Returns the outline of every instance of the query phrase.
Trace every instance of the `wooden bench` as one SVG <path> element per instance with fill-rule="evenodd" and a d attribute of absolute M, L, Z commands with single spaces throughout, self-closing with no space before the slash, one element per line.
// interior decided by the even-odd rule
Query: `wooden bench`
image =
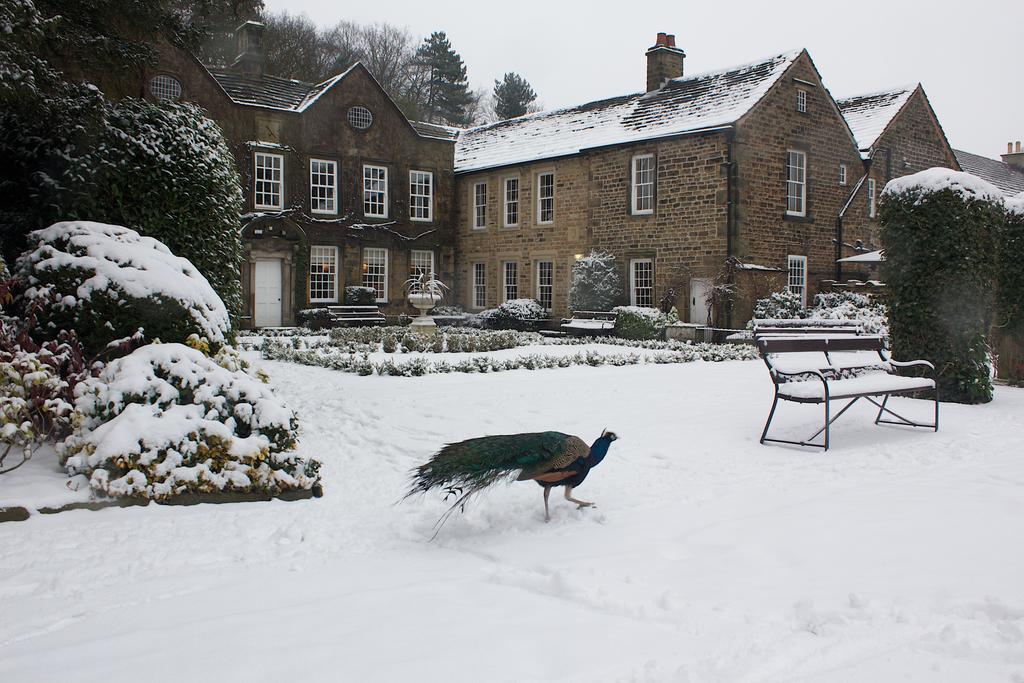
<path fill-rule="evenodd" d="M 934 372 L 934 366 L 926 360 L 903 362 L 894 360 L 889 356 L 883 339 L 878 336 L 816 336 L 804 335 L 799 337 L 758 337 L 756 344 L 773 380 L 775 393 L 772 407 L 760 439 L 760 443 L 773 442 L 829 449 L 830 425 L 862 397 L 879 408 L 874 424 L 890 424 L 938 429 L 938 393 L 934 378 L 896 375 L 896 369 L 923 366 Z M 802 403 L 824 404 L 824 426 L 807 439 L 800 441 L 769 438 L 768 432 L 780 400 Z M 932 425 L 915 422 L 892 411 L 887 405 L 890 396 L 910 394 L 931 391 L 934 397 L 934 419 Z M 848 403 L 832 417 L 830 401 L 848 399 Z M 817 443 L 813 440 L 823 433 L 825 442 Z M 884 414 L 892 415 L 896 420 L 883 419 Z"/>
<path fill-rule="evenodd" d="M 574 311 L 572 318 L 562 320 L 560 328 L 567 333 L 576 336 L 600 336 L 613 334 L 617 314 L 612 311 Z"/>
<path fill-rule="evenodd" d="M 336 305 L 327 307 L 332 325 L 353 326 L 363 326 L 382 325 L 386 324 L 386 319 L 377 306 L 358 306 Z"/>

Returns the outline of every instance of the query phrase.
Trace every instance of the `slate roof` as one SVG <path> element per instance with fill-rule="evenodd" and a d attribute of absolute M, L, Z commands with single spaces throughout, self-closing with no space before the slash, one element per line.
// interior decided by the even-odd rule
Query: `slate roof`
<path fill-rule="evenodd" d="M 907 102 L 919 84 L 914 84 L 885 91 L 849 97 L 837 100 L 837 104 L 853 133 L 862 156 L 867 159 L 872 148 L 889 124 Z"/>
<path fill-rule="evenodd" d="M 302 112 L 324 92 L 347 75 L 356 65 L 352 65 L 348 70 L 318 84 L 314 84 L 263 74 L 246 74 L 230 69 L 208 67 L 208 71 L 220 85 L 235 104 L 287 111 Z"/>
<path fill-rule="evenodd" d="M 421 136 L 453 141 L 457 139 L 462 129 L 443 125 L 419 121 L 410 121 L 411 125 Z"/>
<path fill-rule="evenodd" d="M 1024 172 L 1004 162 L 964 151 L 954 149 L 954 154 L 963 171 L 979 177 L 993 184 L 1006 196 L 1013 196 L 1024 191 Z"/>
<path fill-rule="evenodd" d="M 670 80 L 661 89 L 648 93 L 637 93 L 593 102 L 573 107 L 534 114 L 466 130 L 459 135 L 455 151 L 455 171 L 459 173 L 578 154 L 584 150 L 729 126 L 736 122 L 760 100 L 803 51 L 799 50 L 780 54 L 752 64 Z"/>

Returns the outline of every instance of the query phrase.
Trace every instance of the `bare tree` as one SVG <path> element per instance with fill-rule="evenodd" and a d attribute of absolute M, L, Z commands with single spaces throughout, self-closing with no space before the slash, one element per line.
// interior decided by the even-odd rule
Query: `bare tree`
<path fill-rule="evenodd" d="M 272 65 L 272 73 L 277 76 L 314 82 L 320 82 L 331 75 L 330 69 L 333 65 L 324 37 L 314 22 L 305 14 L 282 13 L 268 14 L 263 18 L 266 28 L 263 44 L 267 63 Z"/>

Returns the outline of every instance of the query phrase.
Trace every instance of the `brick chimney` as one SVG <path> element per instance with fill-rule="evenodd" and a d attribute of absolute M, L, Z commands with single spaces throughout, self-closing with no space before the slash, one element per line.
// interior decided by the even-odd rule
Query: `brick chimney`
<path fill-rule="evenodd" d="M 1016 143 L 1010 142 L 1007 143 L 1007 153 L 1002 155 L 1002 160 L 1006 163 L 1019 169 L 1024 171 L 1024 151 L 1022 151 L 1021 141 L 1016 141 Z"/>
<path fill-rule="evenodd" d="M 682 77 L 685 55 L 684 51 L 675 45 L 675 35 L 659 32 L 657 35 L 656 44 L 648 49 L 646 53 L 647 61 L 647 73 L 646 92 L 650 92 L 661 88 L 667 80 Z"/>
<path fill-rule="evenodd" d="M 237 27 L 235 31 L 235 35 L 238 54 L 231 67 L 247 74 L 262 75 L 264 71 L 263 35 L 265 28 L 264 24 L 250 20 Z"/>

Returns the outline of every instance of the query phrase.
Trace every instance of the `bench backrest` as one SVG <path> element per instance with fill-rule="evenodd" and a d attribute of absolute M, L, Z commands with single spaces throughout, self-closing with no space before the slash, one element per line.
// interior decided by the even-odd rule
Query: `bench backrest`
<path fill-rule="evenodd" d="M 827 327 L 755 327 L 753 331 L 755 337 L 768 336 L 792 336 L 815 335 L 858 335 L 862 332 L 859 327 L 841 326 L 834 327 L 831 326 Z"/>
<path fill-rule="evenodd" d="M 793 353 L 858 351 L 879 351 L 885 348 L 884 340 L 880 336 L 873 335 L 869 336 L 825 337 L 806 336 L 802 337 L 761 337 L 756 340 L 757 347 L 761 355 Z"/>
<path fill-rule="evenodd" d="M 612 320 L 616 320 L 617 313 L 613 311 L 573 311 L 572 317 L 578 319 Z"/>

